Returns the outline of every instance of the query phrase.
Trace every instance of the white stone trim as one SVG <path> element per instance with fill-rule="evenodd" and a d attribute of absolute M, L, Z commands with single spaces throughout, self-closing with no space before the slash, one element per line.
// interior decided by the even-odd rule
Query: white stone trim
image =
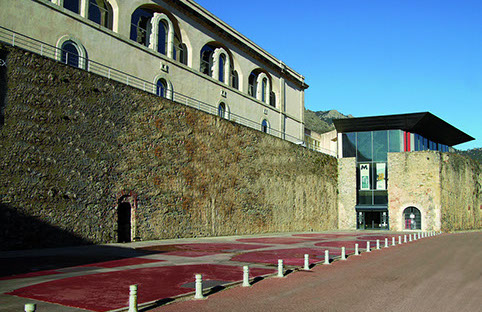
<path fill-rule="evenodd" d="M 64 43 L 68 41 L 72 41 L 75 45 L 79 54 L 79 68 L 86 69 L 86 65 L 87 53 L 82 43 L 76 38 L 70 35 L 65 35 L 60 38 L 59 39 L 56 44 L 57 49 L 56 50 L 56 55 L 55 57 L 57 61 L 61 62 L 62 54 L 62 47 Z"/>
<path fill-rule="evenodd" d="M 217 48 L 214 51 L 213 55 L 212 53 L 212 62 L 213 62 L 211 70 L 212 70 L 212 77 L 217 80 L 219 80 L 219 61 L 222 55 L 225 57 L 226 63 L 224 69 L 224 79 L 223 83 L 229 85 L 229 81 L 231 76 L 231 64 L 229 56 L 225 49 L 221 48 Z"/>
<path fill-rule="evenodd" d="M 162 13 L 155 12 L 151 20 L 151 33 L 149 39 L 149 48 L 157 52 L 158 50 L 159 23 L 163 21 L 167 22 L 168 28 L 168 35 L 166 39 L 167 41 L 167 45 L 166 56 L 172 59 L 173 57 L 174 30 L 173 24 L 166 14 Z"/>

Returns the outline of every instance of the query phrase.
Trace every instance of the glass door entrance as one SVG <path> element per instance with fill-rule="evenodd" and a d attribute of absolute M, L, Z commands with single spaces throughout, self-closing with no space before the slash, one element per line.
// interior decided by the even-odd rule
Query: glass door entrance
<path fill-rule="evenodd" d="M 389 230 L 388 219 L 388 211 L 386 210 L 382 211 L 378 210 L 367 210 L 363 211 L 357 211 L 357 229 L 381 230 Z"/>

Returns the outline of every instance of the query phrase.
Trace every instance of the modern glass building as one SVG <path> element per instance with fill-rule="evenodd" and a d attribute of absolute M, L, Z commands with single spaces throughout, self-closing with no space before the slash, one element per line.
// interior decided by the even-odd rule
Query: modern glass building
<path fill-rule="evenodd" d="M 338 134 L 338 158 L 356 158 L 356 188 L 356 205 L 352 213 L 356 213 L 356 229 L 371 229 L 390 230 L 389 213 L 388 183 L 390 176 L 387 163 L 388 153 L 394 153 L 430 150 L 444 152 L 453 151 L 452 146 L 472 140 L 473 138 L 430 113 L 421 113 L 355 118 L 333 120 Z M 406 212 L 407 218 L 404 229 L 420 229 L 420 212 L 415 208 Z"/>

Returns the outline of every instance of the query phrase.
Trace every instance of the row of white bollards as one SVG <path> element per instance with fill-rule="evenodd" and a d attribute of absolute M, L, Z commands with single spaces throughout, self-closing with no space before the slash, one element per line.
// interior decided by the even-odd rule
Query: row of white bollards
<path fill-rule="evenodd" d="M 138 303 L 137 299 L 138 287 L 137 285 L 130 285 L 129 290 L 129 307 L 128 312 L 138 312 Z M 442 234 L 442 232 L 431 231 L 429 232 L 420 232 L 408 235 L 408 240 L 407 235 L 403 235 L 403 243 L 411 242 L 411 241 L 423 238 L 432 237 Z M 194 299 L 204 299 L 202 280 L 202 274 L 195 274 L 195 292 Z M 250 287 L 249 276 L 249 266 L 243 266 L 243 280 L 242 287 Z M 278 259 L 278 270 L 277 277 L 284 277 L 284 272 L 283 259 Z M 36 312 L 36 304 L 29 303 L 24 306 L 24 312 Z M 309 263 L 309 254 L 304 254 L 304 265 L 303 270 L 310 270 Z M 325 250 L 324 265 L 330 265 L 329 250 Z M 346 248 L 342 246 L 340 260 L 346 260 Z M 354 255 L 360 255 L 359 244 L 356 242 Z M 366 248 L 366 252 L 371 252 L 370 241 L 367 241 Z M 388 238 L 385 238 L 384 245 L 385 249 L 389 247 Z M 377 238 L 376 245 L 376 249 L 380 249 L 380 240 Z M 398 244 L 402 245 L 402 236 L 398 236 Z M 392 237 L 392 246 L 396 245 L 396 241 L 395 237 Z"/>

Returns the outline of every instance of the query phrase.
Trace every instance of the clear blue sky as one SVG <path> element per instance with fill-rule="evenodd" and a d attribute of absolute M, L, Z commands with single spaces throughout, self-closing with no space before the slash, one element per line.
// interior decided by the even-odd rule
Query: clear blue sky
<path fill-rule="evenodd" d="M 306 81 L 310 86 L 305 95 L 305 107 L 313 111 L 335 109 L 345 114 L 351 114 L 356 117 L 429 111 L 475 138 L 475 141 L 455 146 L 460 149 L 482 147 L 482 0 L 300 0 L 296 1 L 276 0 L 247 0 L 239 1 L 195 0 L 201 5 L 273 55 L 306 77 Z"/>

